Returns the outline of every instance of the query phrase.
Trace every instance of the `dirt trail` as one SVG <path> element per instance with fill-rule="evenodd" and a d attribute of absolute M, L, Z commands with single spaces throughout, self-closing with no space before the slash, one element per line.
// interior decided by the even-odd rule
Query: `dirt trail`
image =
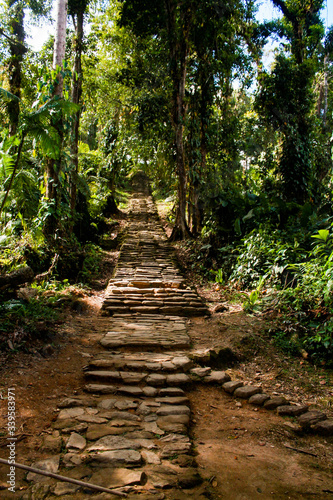
<path fill-rule="evenodd" d="M 45 359 L 36 353 L 35 358 L 20 356 L 1 376 L 1 394 L 6 397 L 9 386 L 15 388 L 16 417 L 15 450 L 17 462 L 51 469 L 63 475 L 121 491 L 130 498 L 179 500 L 188 498 L 265 499 L 331 498 L 333 494 L 332 454 L 332 437 L 304 432 L 295 419 L 284 418 L 258 404 L 249 404 L 250 392 L 257 396 L 270 389 L 268 402 L 281 395 L 282 390 L 262 383 L 265 373 L 243 363 L 234 364 L 233 351 L 225 348 L 231 338 L 244 338 L 244 327 L 249 338 L 258 327 L 256 321 L 242 316 L 243 336 L 232 327 L 232 314 L 207 316 L 207 307 L 194 288 L 189 287 L 179 271 L 158 219 L 155 205 L 146 192 L 135 192 L 131 201 L 127 231 L 115 274 L 105 292 L 81 300 L 87 304 L 79 314 L 70 314 L 58 337 L 59 346 Z M 15 493 L 8 491 L 7 477 L 8 469 L 0 464 L 0 498 L 42 499 L 47 498 L 100 499 L 112 496 L 40 476 L 35 476 L 16 470 Z M 7 400 L 1 399 L 0 457 L 8 460 Z M 294 391 L 291 402 L 301 406 L 304 401 Z M 232 394 L 230 383 L 237 380 L 240 387 Z M 218 344 L 224 348 L 212 349 Z"/>

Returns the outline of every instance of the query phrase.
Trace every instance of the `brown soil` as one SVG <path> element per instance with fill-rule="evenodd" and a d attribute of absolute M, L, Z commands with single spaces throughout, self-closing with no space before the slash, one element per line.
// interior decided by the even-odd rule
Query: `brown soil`
<path fill-rule="evenodd" d="M 201 474 L 208 484 L 208 491 L 211 499 L 289 499 L 310 498 L 327 499 L 333 497 L 333 438 L 295 432 L 293 421 L 226 395 L 220 388 L 197 385 L 189 392 L 193 413 L 192 432 L 196 459 Z M 3 362 L 0 373 L 0 394 L 6 398 L 8 388 L 14 387 L 16 396 L 17 462 L 27 464 L 46 457 L 40 450 L 44 435 L 50 432 L 50 427 L 56 416 L 57 405 L 64 397 L 83 393 L 83 368 L 90 356 L 99 351 L 99 340 L 109 326 L 110 319 L 99 315 L 104 293 L 96 282 L 96 290 L 81 298 L 81 307 L 79 313 L 68 307 L 63 313 L 63 323 L 54 330 L 51 349 L 45 355 L 14 353 Z M 225 358 L 217 359 L 216 364 L 226 369 L 232 378 L 262 385 L 264 391 L 270 394 L 284 395 L 293 402 L 307 403 L 332 415 L 333 390 L 331 373 L 323 369 L 316 369 L 304 360 L 288 358 L 276 350 L 267 333 L 267 324 L 263 319 L 245 314 L 239 304 L 228 303 L 223 291 L 209 285 L 197 289 L 213 309 L 218 304 L 225 304 L 227 309 L 220 313 L 214 313 L 208 318 L 189 319 L 189 332 L 195 348 L 229 347 L 239 361 L 231 366 L 231 362 Z M 25 473 L 17 471 L 17 483 L 21 489 L 8 497 L 5 466 L 0 466 L 0 496 L 4 498 L 20 498 L 28 484 L 24 481 Z M 7 459 L 6 421 L 7 403 L 3 398 L 0 402 L 0 457 Z"/>

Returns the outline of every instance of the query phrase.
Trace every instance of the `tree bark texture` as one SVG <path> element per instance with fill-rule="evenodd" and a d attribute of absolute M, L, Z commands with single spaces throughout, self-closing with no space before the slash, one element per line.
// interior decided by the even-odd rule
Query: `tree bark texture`
<path fill-rule="evenodd" d="M 72 82 L 72 86 L 71 99 L 74 104 L 79 104 L 81 99 L 82 91 L 82 66 L 81 62 L 82 50 L 83 32 L 84 12 L 78 12 L 76 18 L 76 25 L 74 24 L 76 29 L 74 47 L 74 60 Z M 81 110 L 78 110 L 75 114 L 73 120 L 71 144 L 72 169 L 70 183 L 70 205 L 72 214 L 74 213 L 75 209 L 77 193 L 78 161 L 79 126 L 80 120 Z"/>
<path fill-rule="evenodd" d="M 19 0 L 10 0 L 8 3 L 9 27 L 11 38 L 9 42 L 9 51 L 10 55 L 8 59 L 8 68 L 9 88 L 10 92 L 19 98 L 21 97 L 22 76 L 21 69 L 23 58 L 26 51 L 24 44 L 25 37 L 24 28 L 24 16 L 23 3 Z M 10 135 L 15 135 L 17 128 L 19 119 L 20 107 L 19 101 L 10 101 L 7 106 L 10 122 Z"/>
<path fill-rule="evenodd" d="M 175 224 L 170 239 L 172 240 L 181 239 L 191 235 L 186 220 L 186 209 L 187 179 L 185 163 L 184 141 L 183 136 L 186 113 L 185 98 L 185 91 L 187 68 L 187 61 L 189 46 L 190 9 L 186 9 L 186 2 L 171 0 L 165 0 L 165 6 L 167 14 L 167 24 L 169 45 L 170 71 L 173 87 L 172 112 L 172 124 L 174 131 L 174 144 L 176 155 L 176 169 L 178 180 L 178 205 L 176 211 L 176 217 Z"/>

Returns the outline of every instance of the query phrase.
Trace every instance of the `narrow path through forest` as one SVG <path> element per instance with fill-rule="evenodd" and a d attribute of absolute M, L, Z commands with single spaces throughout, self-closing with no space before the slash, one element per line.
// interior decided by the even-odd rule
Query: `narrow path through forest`
<path fill-rule="evenodd" d="M 59 410 L 38 451 L 40 457 L 33 462 L 34 467 L 107 488 L 114 488 L 129 498 L 182 500 L 188 498 L 228 498 L 232 499 L 273 498 L 328 498 L 333 493 L 333 479 L 326 465 L 332 462 L 332 439 L 314 435 L 308 438 L 327 450 L 325 459 L 305 450 L 303 437 L 294 438 L 295 424 L 268 410 L 284 407 L 286 414 L 309 416 L 308 406 L 292 405 L 294 413 L 290 413 L 290 405 L 277 395 L 265 396 L 260 386 L 233 380 L 227 372 L 211 366 L 208 350 L 199 348 L 200 341 L 193 347 L 191 334 L 197 325 L 196 339 L 209 328 L 207 307 L 195 290 L 188 286 L 178 268 L 173 251 L 160 224 L 155 204 L 143 185 L 131 197 L 126 234 L 115 272 L 107 287 L 103 304 L 103 331 L 96 332 L 94 347 L 84 354 L 89 363 L 83 367 L 78 389 L 58 402 Z M 43 499 L 48 498 L 95 499 L 112 498 L 111 494 L 97 492 L 85 487 L 29 473 L 27 477 L 22 476 L 15 494 L 5 489 L 5 466 L 0 466 L 3 498 Z M 91 323 L 82 321 L 87 336 L 91 336 Z M 1 447 L 1 458 L 6 458 L 7 450 Z M 282 443 L 276 441 L 276 435 L 282 435 Z"/>

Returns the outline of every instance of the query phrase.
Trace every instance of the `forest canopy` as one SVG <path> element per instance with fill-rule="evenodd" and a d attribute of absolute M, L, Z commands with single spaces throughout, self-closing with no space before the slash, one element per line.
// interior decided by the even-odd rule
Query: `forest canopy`
<path fill-rule="evenodd" d="M 37 274 L 51 269 L 57 279 L 73 281 L 89 279 L 89 271 L 83 264 L 95 259 L 103 233 L 109 231 L 126 197 L 131 176 L 139 170 L 149 175 L 154 197 L 169 207 L 168 220 L 172 227 L 170 241 L 184 241 L 193 258 L 193 270 L 223 286 L 245 291 L 244 308 L 251 313 L 282 314 L 281 328 L 272 333 L 290 352 L 308 352 L 315 362 L 329 362 L 333 353 L 332 129 L 333 119 L 333 28 L 325 28 L 322 17 L 325 0 L 271 0 L 279 15 L 275 20 L 257 21 L 258 2 L 254 0 L 127 0 L 95 2 L 83 0 L 58 0 L 53 35 L 37 53 L 27 45 L 27 16 L 41 22 L 50 15 L 51 2 L 44 0 L 5 0 L 0 4 L 0 262 L 2 275 L 28 265 Z M 268 65 L 264 60 L 265 48 L 273 38 L 277 42 Z"/>

